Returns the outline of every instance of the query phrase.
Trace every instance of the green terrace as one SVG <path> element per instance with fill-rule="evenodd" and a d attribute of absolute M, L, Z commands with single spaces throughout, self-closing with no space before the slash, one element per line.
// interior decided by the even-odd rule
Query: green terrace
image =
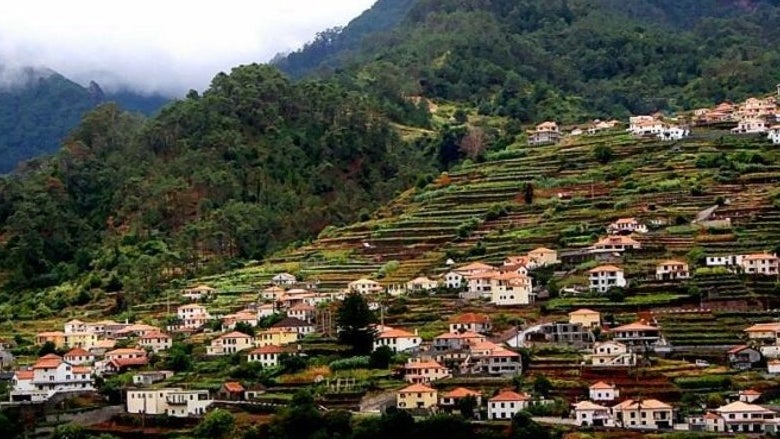
<path fill-rule="evenodd" d="M 605 228 L 615 217 L 632 216 L 659 218 L 668 224 L 637 237 L 644 249 L 631 254 L 624 263 L 628 276 L 649 277 L 657 261 L 668 258 L 683 258 L 695 246 L 707 254 L 761 251 L 780 242 L 780 228 L 773 227 L 780 218 L 780 210 L 771 201 L 778 166 L 750 162 L 776 163 L 777 151 L 758 137 L 736 137 L 722 130 L 694 130 L 695 137 L 672 143 L 646 139 L 635 139 L 619 129 L 605 134 L 567 139 L 560 144 L 492 152 L 485 163 L 466 164 L 434 182 L 425 187 L 412 189 L 376 212 L 371 219 L 343 228 L 328 228 L 320 238 L 303 247 L 278 254 L 262 266 L 245 268 L 213 279 L 217 283 L 226 278 L 230 284 L 262 285 L 288 264 L 297 264 L 295 273 L 320 280 L 325 288 L 339 288 L 363 275 L 378 278 L 389 283 L 406 281 L 417 275 L 442 273 L 445 259 L 452 256 L 459 263 L 477 260 L 500 261 L 503 257 L 542 245 L 557 249 L 586 247 L 605 232 Z M 732 219 L 732 229 L 714 230 L 690 224 L 697 214 L 718 202 L 725 202 L 715 214 Z M 679 294 L 661 293 L 654 299 L 627 298 L 627 302 L 614 306 L 669 304 L 686 299 Z M 736 279 L 727 292 L 720 287 L 720 297 L 745 297 L 744 281 Z M 611 149 L 609 162 L 600 164 L 593 151 L 600 144 Z M 530 205 L 523 200 L 526 182 L 534 185 L 534 196 Z M 729 160 L 729 172 L 725 170 L 721 154 Z M 752 160 L 750 154 L 761 154 L 761 160 Z M 706 279 L 699 288 L 708 288 Z M 393 262 L 392 271 L 384 265 Z"/>

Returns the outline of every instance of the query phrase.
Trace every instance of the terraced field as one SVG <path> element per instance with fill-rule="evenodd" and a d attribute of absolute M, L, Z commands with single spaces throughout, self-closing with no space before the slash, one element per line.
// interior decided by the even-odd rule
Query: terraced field
<path fill-rule="evenodd" d="M 313 243 L 278 255 L 264 264 L 250 267 L 211 280 L 218 283 L 257 285 L 265 283 L 274 272 L 289 269 L 306 278 L 319 280 L 321 289 L 340 288 L 360 276 L 371 276 L 388 283 L 403 282 L 419 274 L 435 275 L 444 271 L 444 261 L 450 257 L 461 263 L 476 260 L 498 261 L 510 254 L 522 252 L 541 245 L 558 249 L 589 246 L 611 220 L 625 216 L 654 219 L 670 224 L 639 238 L 645 249 L 632 256 L 626 265 L 628 276 L 648 275 L 655 261 L 668 257 L 684 257 L 695 246 L 712 253 L 770 250 L 780 242 L 780 211 L 771 201 L 780 172 L 776 148 L 759 138 L 735 138 L 725 132 L 695 132 L 694 137 L 675 143 L 633 138 L 618 130 L 606 134 L 570 139 L 558 145 L 511 149 L 495 155 L 498 159 L 460 167 L 422 189 L 410 189 L 393 202 L 375 212 L 371 220 L 341 228 L 325 230 Z M 733 220 L 733 230 L 717 233 L 699 227 L 681 226 L 718 201 L 724 204 L 714 215 Z M 706 167 L 705 158 L 723 153 L 734 160 L 729 170 Z M 608 164 L 597 163 L 592 150 L 598 145 L 609 145 L 614 155 Z M 527 182 L 535 186 L 533 203 L 525 204 L 522 189 Z M 759 153 L 765 164 L 741 163 L 737 158 Z M 558 193 L 568 193 L 567 199 L 559 199 Z"/>

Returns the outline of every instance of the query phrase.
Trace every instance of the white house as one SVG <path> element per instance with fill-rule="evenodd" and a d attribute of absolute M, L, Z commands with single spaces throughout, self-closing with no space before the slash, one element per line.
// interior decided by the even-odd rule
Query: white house
<path fill-rule="evenodd" d="M 450 271 L 445 274 L 443 278 L 445 287 L 451 289 L 458 289 L 462 288 L 465 284 L 463 274 L 456 271 Z"/>
<path fill-rule="evenodd" d="M 297 282 L 297 278 L 293 275 L 289 273 L 283 272 L 285 273 L 280 273 L 273 276 L 271 280 L 272 283 L 278 286 L 294 286 Z"/>
<path fill-rule="evenodd" d="M 64 331 L 66 334 L 71 333 L 93 332 L 95 331 L 88 331 L 86 323 L 78 319 L 74 319 L 69 321 L 64 324 Z"/>
<path fill-rule="evenodd" d="M 373 345 L 374 351 L 382 346 L 387 346 L 394 352 L 402 352 L 412 350 L 420 346 L 422 339 L 417 335 L 417 331 L 414 333 L 399 329 L 391 329 L 381 332 L 376 335 Z"/>
<path fill-rule="evenodd" d="M 258 306 L 257 307 L 257 320 L 264 319 L 262 318 L 268 317 L 276 313 L 276 308 L 274 304 L 263 304 Z"/>
<path fill-rule="evenodd" d="M 629 118 L 629 127 L 627 131 L 636 136 L 659 135 L 663 129 L 664 125 L 662 121 L 656 119 L 655 117 L 646 115 L 641 115 L 639 116 L 634 116 Z"/>
<path fill-rule="evenodd" d="M 157 353 L 171 348 L 173 341 L 172 337 L 167 334 L 159 332 L 154 333 L 148 333 L 138 339 L 138 345 L 144 348 L 152 350 L 152 352 Z"/>
<path fill-rule="evenodd" d="M 534 302 L 534 296 L 532 290 L 532 283 L 530 277 L 513 272 L 505 272 L 491 277 L 491 303 L 500 306 L 528 305 Z"/>
<path fill-rule="evenodd" d="M 778 275 L 778 268 L 780 265 L 780 260 L 775 254 L 760 253 L 756 254 L 750 254 L 742 256 L 741 266 L 744 272 L 744 273 L 754 275 L 769 275 L 774 276 Z"/>
<path fill-rule="evenodd" d="M 608 236 L 596 242 L 591 248 L 591 249 L 599 251 L 604 251 L 623 252 L 627 250 L 636 250 L 641 249 L 641 243 L 640 243 L 629 236 L 617 235 Z"/>
<path fill-rule="evenodd" d="M 591 292 L 606 293 L 610 288 L 619 287 L 626 287 L 626 282 L 623 271 L 621 268 L 611 265 L 602 265 L 589 270 L 589 288 Z"/>
<path fill-rule="evenodd" d="M 690 135 L 690 130 L 676 125 L 664 125 L 660 133 L 656 134 L 658 138 L 664 141 L 673 141 L 680 140 Z"/>
<path fill-rule="evenodd" d="M 286 293 L 285 289 L 278 286 L 272 286 L 262 290 L 260 293 L 260 298 L 264 300 L 271 301 L 276 301 Z"/>
<path fill-rule="evenodd" d="M 216 289 L 206 285 L 200 285 L 190 288 L 184 289 L 181 295 L 189 300 L 199 300 L 210 297 L 216 293 Z"/>
<path fill-rule="evenodd" d="M 561 138 L 561 134 L 558 127 L 557 123 L 552 121 L 546 121 L 536 126 L 535 129 L 528 132 L 528 144 L 532 146 L 548 144 L 553 144 L 559 142 Z"/>
<path fill-rule="evenodd" d="M 294 306 L 287 310 L 287 316 L 291 318 L 295 318 L 308 323 L 312 323 L 315 321 L 316 311 L 315 307 L 306 303 L 301 303 Z"/>
<path fill-rule="evenodd" d="M 470 313 L 465 313 L 453 317 L 450 321 L 449 328 L 450 333 L 472 332 L 475 333 L 489 333 L 492 329 L 492 325 L 490 317 L 484 314 Z"/>
<path fill-rule="evenodd" d="M 656 399 L 652 399 L 638 400 L 628 399 L 611 408 L 615 424 L 620 427 L 634 429 L 670 429 L 673 425 L 673 407 Z"/>
<path fill-rule="evenodd" d="M 737 126 L 730 131 L 735 134 L 745 134 L 766 133 L 769 129 L 768 124 L 765 119 L 759 118 L 748 118 L 739 121 Z"/>
<path fill-rule="evenodd" d="M 544 247 L 540 247 L 535 249 L 528 252 L 528 257 L 534 265 L 539 267 L 543 266 L 552 265 L 559 263 L 557 251 L 555 250 Z"/>
<path fill-rule="evenodd" d="M 780 144 L 780 125 L 772 125 L 768 131 L 768 137 L 770 141 L 771 141 L 775 144 Z"/>
<path fill-rule="evenodd" d="M 776 359 L 772 360 L 767 361 L 767 369 L 768 373 L 773 374 L 780 374 L 780 359 Z"/>
<path fill-rule="evenodd" d="M 510 390 L 505 390 L 488 400 L 488 419 L 495 420 L 506 420 L 510 419 L 517 413 L 527 408 L 531 400 L 530 396 L 526 394 L 519 394 Z"/>
<path fill-rule="evenodd" d="M 598 342 L 594 344 L 591 354 L 585 356 L 586 361 L 590 366 L 609 367 L 620 367 L 633 366 L 637 364 L 637 355 L 629 350 L 625 344 L 613 341 L 607 341 L 605 342 Z"/>
<path fill-rule="evenodd" d="M 728 432 L 755 433 L 764 433 L 769 426 L 774 431 L 777 427 L 777 413 L 759 405 L 751 404 L 740 401 L 736 401 L 713 410 L 722 420 L 720 431 Z"/>
<path fill-rule="evenodd" d="M 287 352 L 285 349 L 280 346 L 274 345 L 267 345 L 250 351 L 248 355 L 248 362 L 259 362 L 264 367 L 275 367 L 279 365 L 279 357 L 283 354 Z"/>
<path fill-rule="evenodd" d="M 95 357 L 92 353 L 82 348 L 75 348 L 70 350 L 70 351 L 63 355 L 63 360 L 68 363 L 72 365 L 77 366 L 86 365 L 94 363 Z"/>
<path fill-rule="evenodd" d="M 364 278 L 348 283 L 348 289 L 352 292 L 356 292 L 360 294 L 368 294 L 373 293 L 380 292 L 382 289 L 381 285 L 376 281 Z"/>
<path fill-rule="evenodd" d="M 418 358 L 409 358 L 403 368 L 405 381 L 412 383 L 429 383 L 440 379 L 447 378 L 451 376 L 450 370 L 435 361 Z"/>
<path fill-rule="evenodd" d="M 619 396 L 620 392 L 614 384 L 608 384 L 603 381 L 599 381 L 589 387 L 589 396 L 591 400 L 596 401 L 612 401 L 616 400 Z"/>
<path fill-rule="evenodd" d="M 586 400 L 585 401 L 581 401 L 573 405 L 573 411 L 577 427 L 578 426 L 608 426 L 612 424 L 611 412 L 609 408 L 594 403 Z"/>
<path fill-rule="evenodd" d="M 656 267 L 656 280 L 669 280 L 688 279 L 690 275 L 688 263 L 675 260 L 669 260 L 659 263 Z"/>
<path fill-rule="evenodd" d="M 639 345 L 648 343 L 653 344 L 661 341 L 660 329 L 656 326 L 648 325 L 641 321 L 613 328 L 609 331 L 613 334 L 613 340 L 619 342 Z"/>
<path fill-rule="evenodd" d="M 460 297 L 465 299 L 492 298 L 492 278 L 501 274 L 497 271 L 490 271 L 488 272 L 482 272 L 466 276 L 468 284 L 467 291 L 459 293 Z"/>
<path fill-rule="evenodd" d="M 629 234 L 634 232 L 645 233 L 647 232 L 647 227 L 639 222 L 636 218 L 631 217 L 627 218 L 618 218 L 607 227 L 608 231 L 613 234 L 620 233 L 629 233 Z"/>
<path fill-rule="evenodd" d="M 198 329 L 207 324 L 211 317 L 204 306 L 197 304 L 188 304 L 177 307 L 177 316 L 181 327 L 189 329 Z"/>
<path fill-rule="evenodd" d="M 42 357 L 34 364 L 30 370 L 22 370 L 15 373 L 12 383 L 13 387 L 10 392 L 10 402 L 44 402 L 57 393 L 67 392 L 94 391 L 94 380 L 91 367 L 75 366 L 66 362 L 60 356 L 49 354 Z"/>
<path fill-rule="evenodd" d="M 236 331 L 234 331 L 220 336 L 212 340 L 209 346 L 207 346 L 207 355 L 214 356 L 230 355 L 253 347 L 254 345 L 254 339 L 249 335 Z"/>
<path fill-rule="evenodd" d="M 213 401 L 209 394 L 208 390 L 186 390 L 179 388 L 164 388 L 162 389 L 128 389 L 126 396 L 126 407 L 127 413 L 136 414 L 159 415 L 166 415 L 172 417 L 191 417 L 200 416 L 204 414 Z"/>
<path fill-rule="evenodd" d="M 423 277 L 418 277 L 406 283 L 406 287 L 407 291 L 428 291 L 435 290 L 438 286 L 438 282 L 430 279 L 426 277 L 422 276 Z"/>

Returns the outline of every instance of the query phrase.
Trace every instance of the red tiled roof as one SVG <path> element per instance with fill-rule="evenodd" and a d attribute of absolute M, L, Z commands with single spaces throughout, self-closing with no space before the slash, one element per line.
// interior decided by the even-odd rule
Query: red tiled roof
<path fill-rule="evenodd" d="M 426 386 L 422 384 L 413 384 L 397 391 L 400 393 L 413 393 L 432 392 L 436 392 L 433 388 Z"/>
<path fill-rule="evenodd" d="M 17 380 L 32 380 L 34 376 L 34 371 L 32 370 L 17 370 L 15 373 Z"/>
<path fill-rule="evenodd" d="M 498 402 L 521 401 L 527 401 L 531 399 L 529 395 L 525 394 L 519 394 L 513 391 L 506 390 L 489 399 L 490 402 Z"/>
<path fill-rule="evenodd" d="M 443 395 L 446 398 L 463 398 L 469 396 L 481 396 L 481 392 L 476 391 L 472 390 L 462 387 L 457 388 L 452 390 L 453 391 L 448 392 Z"/>
<path fill-rule="evenodd" d="M 224 382 L 223 386 L 227 392 L 232 393 L 241 393 L 245 390 L 243 386 L 238 382 Z"/>
<path fill-rule="evenodd" d="M 78 347 L 73 349 L 72 349 L 64 355 L 65 360 L 66 359 L 74 357 L 78 357 L 91 356 L 93 355 L 84 349 Z"/>
<path fill-rule="evenodd" d="M 410 338 L 417 337 L 416 335 L 410 332 L 400 329 L 393 329 L 384 331 L 377 334 L 377 339 L 394 338 Z"/>
<path fill-rule="evenodd" d="M 249 352 L 250 355 L 255 354 L 280 354 L 286 352 L 284 348 L 276 345 L 268 345 L 253 350 Z"/>
<path fill-rule="evenodd" d="M 613 265 L 602 265 L 589 270 L 589 273 L 608 272 L 616 272 L 623 271 L 622 269 Z"/>
<path fill-rule="evenodd" d="M 600 381 L 590 386 L 589 388 L 594 390 L 599 389 L 597 390 L 606 389 L 614 389 L 615 387 L 616 386 L 612 385 L 606 383 L 602 381 Z"/>

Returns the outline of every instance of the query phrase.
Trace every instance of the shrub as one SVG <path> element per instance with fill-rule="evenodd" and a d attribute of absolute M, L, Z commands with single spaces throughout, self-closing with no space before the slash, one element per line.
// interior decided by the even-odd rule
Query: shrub
<path fill-rule="evenodd" d="M 356 356 L 354 357 L 346 358 L 334 361 L 329 364 L 329 368 L 334 371 L 338 370 L 342 370 L 361 369 L 369 368 L 370 364 L 371 358 L 370 356 Z"/>

